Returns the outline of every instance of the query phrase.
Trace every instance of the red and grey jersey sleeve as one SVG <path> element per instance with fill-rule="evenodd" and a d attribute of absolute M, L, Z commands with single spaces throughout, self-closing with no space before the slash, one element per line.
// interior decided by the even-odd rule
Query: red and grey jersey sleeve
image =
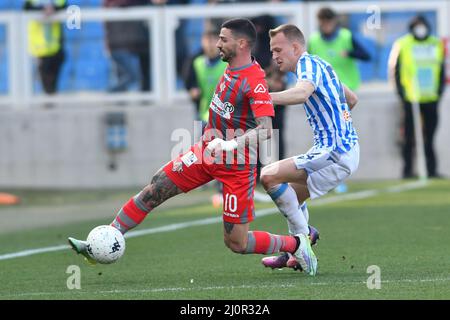
<path fill-rule="evenodd" d="M 265 80 L 263 71 L 261 69 L 261 75 L 256 77 L 251 77 L 248 79 L 249 83 L 246 94 L 249 100 L 250 107 L 252 111 L 255 118 L 267 116 L 274 117 L 274 109 L 271 97 L 269 94 L 268 86 L 266 80 Z"/>

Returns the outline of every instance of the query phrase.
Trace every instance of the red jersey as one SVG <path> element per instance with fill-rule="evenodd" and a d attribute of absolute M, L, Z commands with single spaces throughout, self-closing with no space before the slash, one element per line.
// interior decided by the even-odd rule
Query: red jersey
<path fill-rule="evenodd" d="M 267 116 L 274 117 L 274 109 L 265 78 L 265 72 L 254 59 L 250 64 L 237 68 L 232 68 L 228 67 L 219 81 L 210 104 L 208 124 L 205 129 L 205 141 L 211 141 L 215 136 L 224 140 L 230 140 L 237 136 L 240 136 L 247 131 L 256 127 L 257 125 L 255 118 Z M 212 138 L 211 132 L 215 133 Z"/>
<path fill-rule="evenodd" d="M 228 67 L 218 83 L 210 105 L 209 116 L 209 120 L 205 130 L 214 128 L 219 130 L 223 134 L 223 139 L 226 138 L 226 129 L 242 129 L 244 132 L 257 126 L 255 118 L 266 116 L 274 116 L 274 109 L 265 79 L 265 73 L 256 61 L 251 62 L 253 63 L 237 68 L 232 68 Z"/>

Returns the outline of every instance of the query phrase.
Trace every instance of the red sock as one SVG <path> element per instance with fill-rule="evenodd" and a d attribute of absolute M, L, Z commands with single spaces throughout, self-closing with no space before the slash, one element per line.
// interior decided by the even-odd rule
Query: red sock
<path fill-rule="evenodd" d="M 116 228 L 124 234 L 124 233 L 140 224 L 145 218 L 149 212 L 145 208 L 140 202 L 137 196 L 130 199 L 120 210 L 111 225 Z"/>
<path fill-rule="evenodd" d="M 270 233 L 262 231 L 253 231 L 248 233 L 248 242 L 247 246 L 246 253 L 250 253 L 269 254 L 280 252 L 288 252 L 292 253 L 296 251 L 297 245 L 297 239 L 293 236 L 287 236 L 270 234 Z"/>

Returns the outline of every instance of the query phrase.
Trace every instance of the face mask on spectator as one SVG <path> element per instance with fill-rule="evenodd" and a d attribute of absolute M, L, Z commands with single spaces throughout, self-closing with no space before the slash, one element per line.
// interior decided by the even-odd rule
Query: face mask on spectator
<path fill-rule="evenodd" d="M 427 27 L 423 24 L 419 24 L 415 26 L 414 25 L 413 32 L 414 36 L 419 39 L 423 39 L 427 37 L 429 32 Z"/>

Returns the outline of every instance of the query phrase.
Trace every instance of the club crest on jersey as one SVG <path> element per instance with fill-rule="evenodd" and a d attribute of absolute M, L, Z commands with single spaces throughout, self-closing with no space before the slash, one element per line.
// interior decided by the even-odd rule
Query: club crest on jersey
<path fill-rule="evenodd" d="M 346 122 L 351 121 L 352 119 L 350 113 L 348 111 L 344 110 L 343 113 L 343 117 Z"/>
<path fill-rule="evenodd" d="M 254 93 L 265 93 L 266 91 L 266 89 L 263 84 L 259 83 L 261 84 L 258 84 L 254 90 Z"/>
<path fill-rule="evenodd" d="M 234 107 L 231 103 L 227 102 L 223 103 L 217 94 L 215 94 L 212 99 L 210 106 L 211 109 L 222 117 L 226 119 L 230 119 L 231 118 L 231 114 L 233 113 L 235 108 Z"/>

